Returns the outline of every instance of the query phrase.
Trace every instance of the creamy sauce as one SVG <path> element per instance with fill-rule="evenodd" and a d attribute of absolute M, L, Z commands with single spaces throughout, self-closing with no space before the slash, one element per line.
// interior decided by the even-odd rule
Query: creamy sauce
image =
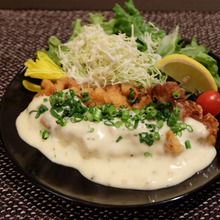
<path fill-rule="evenodd" d="M 56 124 L 56 119 L 50 115 L 49 110 L 41 115 L 39 119 L 35 119 L 35 114 L 28 114 L 31 110 L 36 109 L 43 103 L 44 95 L 33 99 L 26 110 L 21 113 L 17 119 L 16 124 L 19 135 L 25 142 L 38 149 L 53 162 L 78 169 L 82 175 L 95 182 L 109 186 L 134 189 L 145 189 L 149 190 L 167 187 L 180 183 L 206 167 L 211 163 L 216 154 L 215 148 L 206 144 L 202 141 L 209 134 L 203 124 L 191 118 L 186 118 L 186 123 L 191 125 L 194 131 L 193 132 L 183 131 L 183 136 L 179 138 L 180 142 L 183 146 L 186 139 L 190 140 L 191 144 L 191 149 L 186 149 L 176 156 L 164 152 L 165 133 L 170 129 L 166 124 L 160 131 L 161 140 L 154 142 L 154 145 L 150 147 L 146 144 L 139 142 L 138 133 L 146 131 L 146 126 L 140 124 L 137 129 L 131 131 L 124 127 L 116 128 L 111 126 L 107 126 L 102 122 L 96 122 L 82 121 L 78 123 L 73 123 L 69 122 L 66 126 L 62 127 Z M 43 121 L 49 129 L 50 135 L 49 139 L 43 140 L 39 130 L 46 128 L 39 122 Z M 153 157 L 144 157 L 145 152 L 151 153 Z M 116 141 L 120 135 L 124 138 L 117 143 Z M 91 128 L 95 128 L 92 133 L 89 132 Z M 49 106 L 49 102 L 43 104 Z"/>

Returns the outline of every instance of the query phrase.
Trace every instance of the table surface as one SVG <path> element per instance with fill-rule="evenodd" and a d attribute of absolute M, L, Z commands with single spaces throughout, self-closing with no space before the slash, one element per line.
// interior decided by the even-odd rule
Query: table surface
<path fill-rule="evenodd" d="M 27 218 L 56 219 L 104 219 L 141 219 L 145 218 L 152 219 L 179 219 L 183 218 L 200 219 L 216 219 L 220 218 L 220 180 L 219 178 L 209 186 L 187 197 L 179 202 L 171 203 L 156 207 L 133 209 L 112 209 L 92 207 L 66 200 L 48 192 L 28 180 L 15 166 L 9 157 L 3 145 L 2 141 L 0 141 L 0 219 L 12 219 L 16 218 L 21 219 Z M 30 10 L 0 10 L 0 103 L 7 88 L 7 87 L 18 72 L 22 68 L 24 63 L 27 59 L 32 58 L 36 51 L 46 47 L 48 38 L 52 35 L 56 36 L 61 40 L 67 39 L 72 31 L 71 22 L 78 18 L 86 20 L 89 11 L 75 10 L 76 11 Z M 220 11 L 211 12 L 193 11 L 152 11 L 150 12 L 142 12 L 143 17 L 147 21 L 155 22 L 159 27 L 164 29 L 168 32 L 172 31 L 178 24 L 180 27 L 180 35 L 186 39 L 190 39 L 196 35 L 199 44 L 206 44 L 216 56 L 220 56 L 220 46 L 219 42 L 220 24 Z M 109 18 L 112 17 L 112 12 L 103 10 L 103 14 Z"/>

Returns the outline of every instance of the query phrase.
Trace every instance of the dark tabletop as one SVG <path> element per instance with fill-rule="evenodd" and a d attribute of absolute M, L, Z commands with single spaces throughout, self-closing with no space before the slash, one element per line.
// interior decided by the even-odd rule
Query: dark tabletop
<path fill-rule="evenodd" d="M 69 201 L 48 192 L 33 183 L 20 172 L 9 157 L 3 145 L 2 141 L 0 141 L 0 218 L 5 219 L 105 219 L 191 219 L 220 219 L 220 180 L 219 178 L 208 186 L 179 201 L 162 205 L 156 207 L 125 209 L 113 208 L 115 209 L 95 207 Z M 26 60 L 33 57 L 36 51 L 46 47 L 48 38 L 52 35 L 57 36 L 60 40 L 64 40 L 68 38 L 72 31 L 71 22 L 78 18 L 87 19 L 88 11 L 64 11 L 30 10 L 0 10 L 0 103 L 9 84 L 21 68 Z M 168 32 L 174 29 L 178 24 L 180 27 L 180 35 L 186 39 L 190 39 L 196 35 L 199 44 L 205 43 L 211 50 L 215 54 L 220 57 L 220 11 L 212 12 L 172 11 L 158 12 L 142 12 L 143 16 L 146 21 L 155 22 L 159 27 L 164 29 Z M 102 13 L 108 17 L 112 16 L 112 12 L 106 11 Z"/>

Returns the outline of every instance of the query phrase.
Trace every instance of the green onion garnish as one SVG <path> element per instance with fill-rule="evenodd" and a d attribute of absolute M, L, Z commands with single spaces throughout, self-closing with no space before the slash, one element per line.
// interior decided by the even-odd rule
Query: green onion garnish
<path fill-rule="evenodd" d="M 34 112 L 38 113 L 35 115 L 35 117 L 36 119 L 40 117 L 40 115 L 47 111 L 48 109 L 45 105 L 41 104 L 39 108 L 37 109 L 39 110 L 33 110 L 28 113 L 30 114 Z"/>
<path fill-rule="evenodd" d="M 116 141 L 117 143 L 124 138 L 121 136 L 119 136 Z"/>
<path fill-rule="evenodd" d="M 159 141 L 160 139 L 160 134 L 157 132 L 155 132 L 153 136 L 153 138 L 155 141 Z"/>
<path fill-rule="evenodd" d="M 174 91 L 172 94 L 172 95 L 174 98 L 175 99 L 179 99 L 181 96 L 179 92 L 178 91 Z"/>
<path fill-rule="evenodd" d="M 152 154 L 149 152 L 145 152 L 144 155 L 146 157 L 152 157 Z"/>
<path fill-rule="evenodd" d="M 125 97 L 127 98 L 127 102 L 131 104 L 136 104 L 134 103 L 138 102 L 138 100 L 136 96 L 134 95 L 134 91 L 131 87 L 130 90 L 129 94 Z"/>
<path fill-rule="evenodd" d="M 146 105 L 140 110 L 136 108 L 129 109 L 125 106 L 120 106 L 120 108 L 116 109 L 113 104 L 96 105 L 96 102 L 91 102 L 86 106 L 82 103 L 89 100 L 89 92 L 81 93 L 79 97 L 71 88 L 68 92 L 62 91 L 57 92 L 50 96 L 49 99 L 51 105 L 50 114 L 57 119 L 56 123 L 62 126 L 66 125 L 69 120 L 74 124 L 83 120 L 93 122 L 102 122 L 107 126 L 113 126 L 118 128 L 124 125 L 126 129 L 132 130 L 137 129 L 139 124 L 145 124 L 148 132 L 142 132 L 138 134 L 140 143 L 145 143 L 150 146 L 153 145 L 154 141 L 160 141 L 160 136 L 159 131 L 164 125 L 165 122 L 177 136 L 181 136 L 183 130 L 187 130 L 188 132 L 192 132 L 193 128 L 185 123 L 181 122 L 178 122 L 180 110 L 178 106 L 176 106 L 171 109 L 172 103 L 165 102 L 158 104 L 152 102 Z M 35 118 L 37 118 L 49 109 L 43 104 L 36 110 L 32 110 L 30 113 L 36 112 Z M 132 103 L 136 102 L 137 98 L 134 94 L 134 90 L 132 88 L 127 96 L 128 101 Z M 180 95 L 178 91 L 174 91 L 172 95 L 178 99 Z M 44 133 L 45 140 L 49 134 L 46 130 Z M 186 143 L 186 147 L 190 146 L 189 140 Z M 92 132 L 95 130 L 91 128 L 88 132 Z M 44 98 L 44 102 L 48 100 L 47 98 Z M 157 120 L 151 123 L 152 122 L 148 122 L 152 120 Z M 118 141 L 121 141 L 119 137 Z"/>
<path fill-rule="evenodd" d="M 185 144 L 186 149 L 190 149 L 191 148 L 191 144 L 189 140 L 187 140 L 186 139 Z"/>
<path fill-rule="evenodd" d="M 47 130 L 43 129 L 41 131 L 40 129 L 41 136 L 42 134 L 42 139 L 46 140 L 49 136 L 49 132 Z"/>
<path fill-rule="evenodd" d="M 96 129 L 92 128 L 87 132 L 91 133 L 95 131 L 94 130 Z"/>
<path fill-rule="evenodd" d="M 164 124 L 163 120 L 159 120 L 158 122 L 157 120 L 157 125 L 158 129 L 161 129 L 162 128 Z"/>

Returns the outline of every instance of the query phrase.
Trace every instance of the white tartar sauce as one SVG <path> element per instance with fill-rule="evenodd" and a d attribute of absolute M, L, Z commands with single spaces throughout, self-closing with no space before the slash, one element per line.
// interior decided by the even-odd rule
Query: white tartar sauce
<path fill-rule="evenodd" d="M 205 144 L 202 141 L 208 134 L 206 127 L 201 123 L 191 118 L 186 118 L 186 123 L 192 126 L 194 132 L 183 131 L 181 137 L 178 137 L 182 146 L 186 140 L 190 140 L 191 145 L 191 149 L 185 149 L 180 154 L 176 155 L 169 154 L 164 151 L 165 133 L 170 129 L 165 123 L 160 132 L 160 140 L 155 142 L 151 147 L 146 144 L 139 141 L 138 133 L 146 131 L 146 127 L 142 123 L 134 130 L 129 130 L 123 126 L 119 128 L 111 126 L 107 126 L 102 122 L 96 122 L 82 121 L 78 123 L 68 122 L 66 126 L 61 126 L 56 123 L 56 119 L 48 111 L 43 114 L 37 119 L 35 119 L 35 114 L 29 114 L 30 111 L 38 108 L 46 96 L 42 96 L 34 98 L 27 108 L 19 116 L 16 121 L 16 125 L 18 133 L 23 140 L 40 151 L 53 162 L 75 168 L 85 177 L 95 182 L 108 186 L 131 189 L 151 190 L 168 187 L 182 182 L 210 164 L 216 155 L 216 151 L 215 147 Z M 45 124 L 50 133 L 49 139 L 43 140 L 40 130 L 45 128 Z M 143 155 L 148 151 L 152 156 L 147 157 Z M 116 142 L 119 136 L 123 136 L 120 141 Z M 49 107 L 49 101 L 43 104 Z M 95 131 L 89 132 L 91 128 Z"/>

